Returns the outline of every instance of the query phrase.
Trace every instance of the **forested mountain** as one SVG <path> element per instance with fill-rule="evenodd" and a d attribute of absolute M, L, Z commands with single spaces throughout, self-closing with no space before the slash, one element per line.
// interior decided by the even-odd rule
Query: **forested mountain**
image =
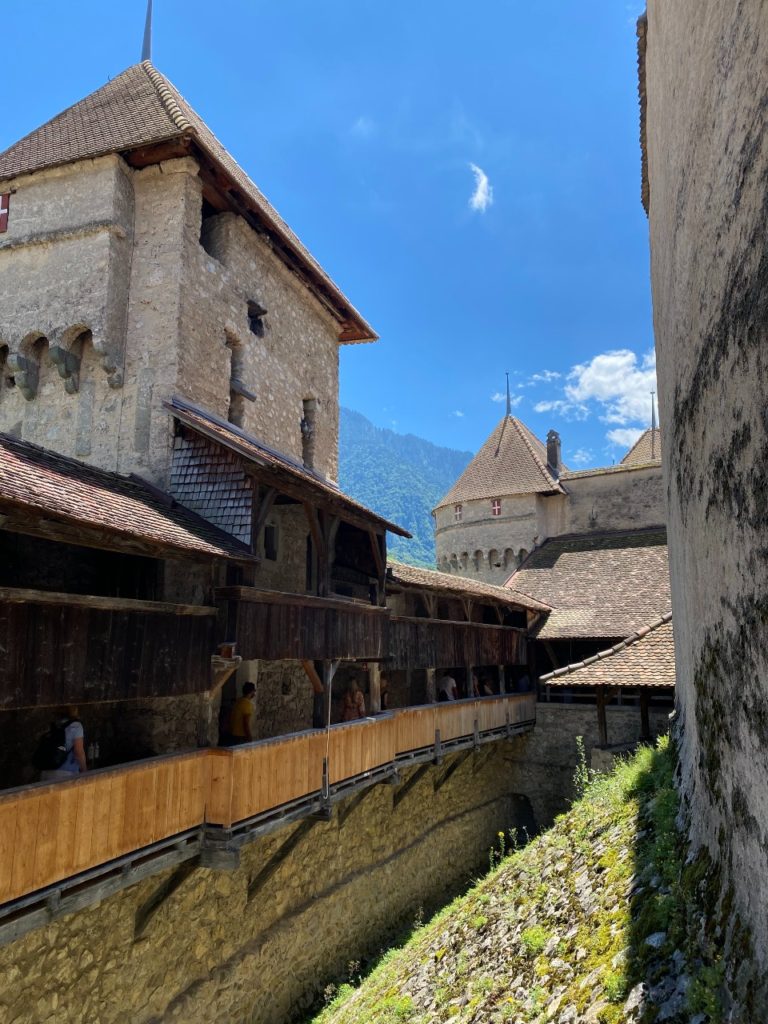
<path fill-rule="evenodd" d="M 389 429 L 376 427 L 362 414 L 342 407 L 340 414 L 340 485 L 344 491 L 388 519 L 401 525 L 414 535 L 411 541 L 389 534 L 388 550 L 391 557 L 413 564 L 435 567 L 435 559 L 432 508 L 448 490 L 472 458 L 472 454 L 438 446 L 411 434 L 399 434 Z"/>

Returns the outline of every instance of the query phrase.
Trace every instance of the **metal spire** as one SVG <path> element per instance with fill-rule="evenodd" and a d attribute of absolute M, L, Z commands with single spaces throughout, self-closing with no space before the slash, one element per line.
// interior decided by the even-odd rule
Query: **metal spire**
<path fill-rule="evenodd" d="M 509 382 L 509 372 L 506 372 L 506 414 L 508 418 L 511 414 L 511 400 Z"/>
<path fill-rule="evenodd" d="M 148 0 L 142 52 L 142 61 L 146 61 L 151 62 L 152 58 L 152 24 L 153 0 Z"/>

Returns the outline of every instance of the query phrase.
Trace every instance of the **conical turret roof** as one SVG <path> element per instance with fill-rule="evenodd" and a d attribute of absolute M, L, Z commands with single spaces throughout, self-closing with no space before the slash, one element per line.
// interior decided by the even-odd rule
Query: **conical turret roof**
<path fill-rule="evenodd" d="M 621 460 L 621 465 L 639 465 L 661 460 L 661 433 L 659 428 L 647 428 L 640 436 L 634 444 Z"/>
<path fill-rule="evenodd" d="M 563 491 L 557 479 L 548 468 L 546 447 L 520 420 L 510 415 L 504 417 L 453 486 L 436 507 L 477 499 L 502 497 L 508 495 L 557 492 Z"/>
<path fill-rule="evenodd" d="M 263 229 L 280 243 L 278 248 L 296 261 L 344 322 L 340 342 L 375 340 L 377 336 L 278 214 L 262 193 L 178 91 L 148 60 L 130 67 L 108 83 L 0 153 L 0 182 L 33 172 L 111 153 L 125 153 L 174 140 L 189 144 L 190 152 L 207 157 L 227 179 L 228 190 L 239 204 L 255 214 Z"/>

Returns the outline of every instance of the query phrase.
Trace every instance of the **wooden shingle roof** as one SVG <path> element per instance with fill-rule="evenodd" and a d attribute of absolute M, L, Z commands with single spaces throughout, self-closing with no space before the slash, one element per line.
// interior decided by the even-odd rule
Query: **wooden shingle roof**
<path fill-rule="evenodd" d="M 262 193 L 173 85 L 149 61 L 130 67 L 108 83 L 0 153 L 0 181 L 7 181 L 25 174 L 111 153 L 124 153 L 173 140 L 186 140 L 198 147 L 229 179 L 239 201 L 257 215 L 264 228 L 302 267 L 327 298 L 344 325 L 339 340 L 344 343 L 375 340 L 377 335 L 312 256 Z"/>
<path fill-rule="evenodd" d="M 599 687 L 656 688 L 671 687 L 675 685 L 675 667 L 672 613 L 668 612 L 653 622 L 639 629 L 614 646 L 582 661 L 571 664 L 541 677 L 542 683 L 572 687 Z"/>
<path fill-rule="evenodd" d="M 447 494 L 441 499 L 436 508 L 475 499 L 498 498 L 508 495 L 557 492 L 561 490 L 560 484 L 547 467 L 546 447 L 517 417 L 505 416 Z"/>
<path fill-rule="evenodd" d="M 185 554 L 191 557 L 216 558 L 252 561 L 253 557 L 245 546 L 177 503 L 173 499 L 138 479 L 95 468 L 25 441 L 0 434 L 0 513 L 17 521 L 18 532 L 24 532 L 25 517 L 32 523 L 33 518 L 72 528 L 73 543 L 79 543 L 78 530 L 82 531 L 82 543 L 91 547 L 96 533 L 101 541 L 96 546 L 119 549 L 123 546 L 152 549 L 152 553 L 174 557 Z"/>
<path fill-rule="evenodd" d="M 640 626 L 666 613 L 671 606 L 667 545 L 665 528 L 609 533 L 565 536 L 547 540 L 530 554 L 508 580 L 507 585 L 551 606 L 553 610 L 537 629 L 536 636 L 543 640 L 570 639 L 614 639 L 627 637 Z"/>

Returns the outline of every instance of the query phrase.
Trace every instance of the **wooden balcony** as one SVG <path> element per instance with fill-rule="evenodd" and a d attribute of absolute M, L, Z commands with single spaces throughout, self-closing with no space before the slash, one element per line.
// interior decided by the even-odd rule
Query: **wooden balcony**
<path fill-rule="evenodd" d="M 415 669 L 442 666 L 479 666 L 524 664 L 526 660 L 525 631 L 514 627 L 410 617 L 392 616 L 389 622 L 387 651 L 388 666 L 394 669 Z"/>
<path fill-rule="evenodd" d="M 206 690 L 210 687 L 210 659 L 215 646 L 216 608 L 11 588 L 0 588 L 0 709 L 173 695 Z"/>
<path fill-rule="evenodd" d="M 365 659 L 377 660 L 384 657 L 386 646 L 386 630 L 389 614 L 386 609 L 361 602 L 336 598 L 323 598 L 243 587 L 228 587 L 216 591 L 216 600 L 227 604 L 228 638 L 236 640 L 239 653 L 246 659 L 278 660 L 283 659 L 308 660 Z"/>
<path fill-rule="evenodd" d="M 329 802 L 341 798 L 354 786 L 368 785 L 388 769 L 391 776 L 402 761 L 430 761 L 443 752 L 523 731 L 534 724 L 536 706 L 534 693 L 407 708 L 358 722 L 261 741 L 234 748 L 200 750 L 92 772 L 65 782 L 40 784 L 0 793 L 0 922 L 32 902 L 31 893 L 41 902 L 65 882 L 81 890 L 93 873 L 103 873 L 133 854 L 146 860 L 149 847 L 191 831 L 220 826 L 222 831 L 271 817 L 279 824 L 286 808 L 293 808 L 295 818 L 308 814 L 321 796 Z M 122 865 L 127 879 L 132 878 L 127 864 Z"/>

